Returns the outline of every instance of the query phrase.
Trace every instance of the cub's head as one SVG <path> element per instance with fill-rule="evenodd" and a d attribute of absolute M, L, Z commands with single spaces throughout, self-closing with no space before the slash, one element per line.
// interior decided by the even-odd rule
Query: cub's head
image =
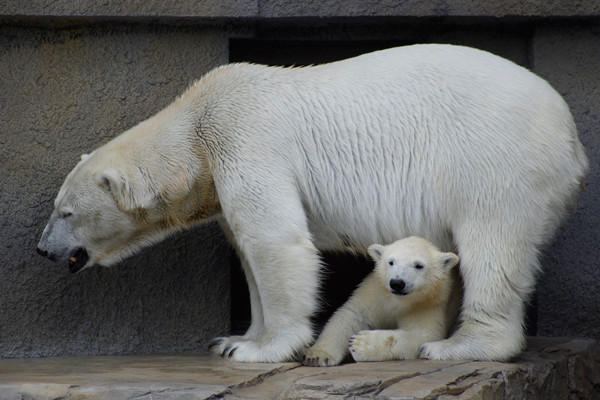
<path fill-rule="evenodd" d="M 439 286 L 449 279 L 451 269 L 456 266 L 459 260 L 458 256 L 453 253 L 443 253 L 427 240 L 416 237 L 411 237 L 394 242 L 386 247 L 378 244 L 371 245 L 367 250 L 376 263 L 376 272 L 380 278 L 383 285 L 394 295 L 405 296 L 417 293 L 429 292 L 431 290 L 439 290 Z"/>
<path fill-rule="evenodd" d="M 219 212 L 220 208 L 213 181 L 205 159 L 200 159 L 198 154 L 191 154 L 190 146 L 172 149 L 160 149 L 158 154 L 150 149 L 143 149 L 141 145 L 131 146 L 121 140 L 115 143 L 111 142 L 90 155 L 85 155 L 67 177 L 55 199 L 54 210 L 43 233 L 37 249 L 38 253 L 69 267 L 71 273 L 93 265 L 110 266 L 146 247 L 163 239 L 169 234 L 205 221 Z M 125 152 L 118 150 L 124 147 L 135 150 Z"/>

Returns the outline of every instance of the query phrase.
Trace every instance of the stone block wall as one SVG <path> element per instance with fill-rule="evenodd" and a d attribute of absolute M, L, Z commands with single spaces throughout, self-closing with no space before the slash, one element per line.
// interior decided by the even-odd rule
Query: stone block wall
<path fill-rule="evenodd" d="M 35 249 L 60 184 L 82 153 L 86 153 L 161 109 L 203 73 L 231 59 L 230 44 L 240 59 L 277 63 L 317 62 L 334 47 L 343 55 L 376 47 L 426 42 L 444 42 L 470 45 L 492 51 L 529 68 L 548 80 L 569 102 L 592 166 L 576 208 L 561 227 L 552 246 L 544 251 L 535 311 L 530 322 L 540 335 L 600 337 L 599 198 L 600 61 L 600 5 L 591 0 L 577 2 L 489 1 L 328 1 L 287 2 L 278 0 L 185 2 L 124 1 L 99 3 L 94 1 L 68 2 L 8 0 L 0 4 L 0 271 L 0 357 L 52 356 L 57 355 L 186 352 L 204 351 L 211 337 L 228 333 L 230 326 L 230 249 L 217 225 L 213 224 L 177 235 L 111 269 L 93 268 L 75 275 L 35 254 Z"/>

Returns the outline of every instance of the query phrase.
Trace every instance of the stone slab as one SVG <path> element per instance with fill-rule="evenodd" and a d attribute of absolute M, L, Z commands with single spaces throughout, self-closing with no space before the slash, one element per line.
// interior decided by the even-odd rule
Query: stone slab
<path fill-rule="evenodd" d="M 61 398 L 87 400 L 112 399 L 333 399 L 343 398 L 364 399 L 448 399 L 464 400 L 487 399 L 589 399 L 600 398 L 600 344 L 592 339 L 546 338 L 530 338 L 527 350 L 510 363 L 461 361 L 457 362 L 419 360 L 372 363 L 352 363 L 330 368 L 312 368 L 302 366 L 298 363 L 232 363 L 214 356 L 204 355 L 167 355 L 74 357 L 0 360 L 0 400 Z"/>
<path fill-rule="evenodd" d="M 133 356 L 94 356 L 29 359 L 12 359 L 0 360 L 0 400 L 28 398 L 41 399 L 75 398 L 80 399 L 126 399 L 143 398 L 150 395 L 154 399 L 166 398 L 171 399 L 201 399 L 219 395 L 228 391 L 230 387 L 253 386 L 267 375 L 283 373 L 288 369 L 298 367 L 297 363 L 274 364 L 254 363 L 234 363 L 207 355 L 137 355 Z"/>

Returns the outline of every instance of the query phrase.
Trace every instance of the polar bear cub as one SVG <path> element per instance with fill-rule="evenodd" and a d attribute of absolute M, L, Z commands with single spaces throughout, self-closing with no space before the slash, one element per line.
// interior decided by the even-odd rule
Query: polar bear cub
<path fill-rule="evenodd" d="M 410 237 L 386 246 L 375 244 L 370 246 L 367 250 L 376 263 L 374 271 L 366 277 L 349 299 L 330 319 L 317 341 L 305 354 L 304 364 L 311 366 L 333 366 L 341 363 L 349 351 L 356 361 L 381 361 L 399 359 L 414 359 L 420 356 L 420 347 L 427 342 L 441 340 L 445 338 L 457 312 L 457 302 L 450 298 L 455 280 L 451 271 L 460 260 L 456 254 L 442 252 L 427 240 L 419 237 Z M 452 304 L 456 304 L 456 310 L 452 310 Z"/>

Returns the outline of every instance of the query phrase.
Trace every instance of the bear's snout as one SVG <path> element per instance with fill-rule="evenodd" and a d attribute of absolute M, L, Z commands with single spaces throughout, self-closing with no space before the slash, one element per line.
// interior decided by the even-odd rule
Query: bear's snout
<path fill-rule="evenodd" d="M 67 260 L 69 269 L 71 273 L 77 272 L 83 268 L 89 261 L 89 256 L 87 251 L 85 248 L 79 247 L 72 251 L 69 255 Z M 49 259 L 54 262 L 57 261 L 63 261 L 65 256 L 60 254 L 56 254 L 51 251 L 47 250 L 43 245 L 39 245 L 36 250 L 38 254 Z"/>
<path fill-rule="evenodd" d="M 38 246 L 36 250 L 38 254 L 44 257 L 49 259 L 49 260 L 54 262 L 57 261 L 57 255 L 54 253 L 50 252 L 44 248 L 40 245 L 41 246 Z"/>
<path fill-rule="evenodd" d="M 406 290 L 405 292 L 406 285 L 405 281 L 401 279 L 391 279 L 389 283 L 389 284 L 392 294 L 396 295 L 400 295 L 402 296 L 407 294 Z"/>

